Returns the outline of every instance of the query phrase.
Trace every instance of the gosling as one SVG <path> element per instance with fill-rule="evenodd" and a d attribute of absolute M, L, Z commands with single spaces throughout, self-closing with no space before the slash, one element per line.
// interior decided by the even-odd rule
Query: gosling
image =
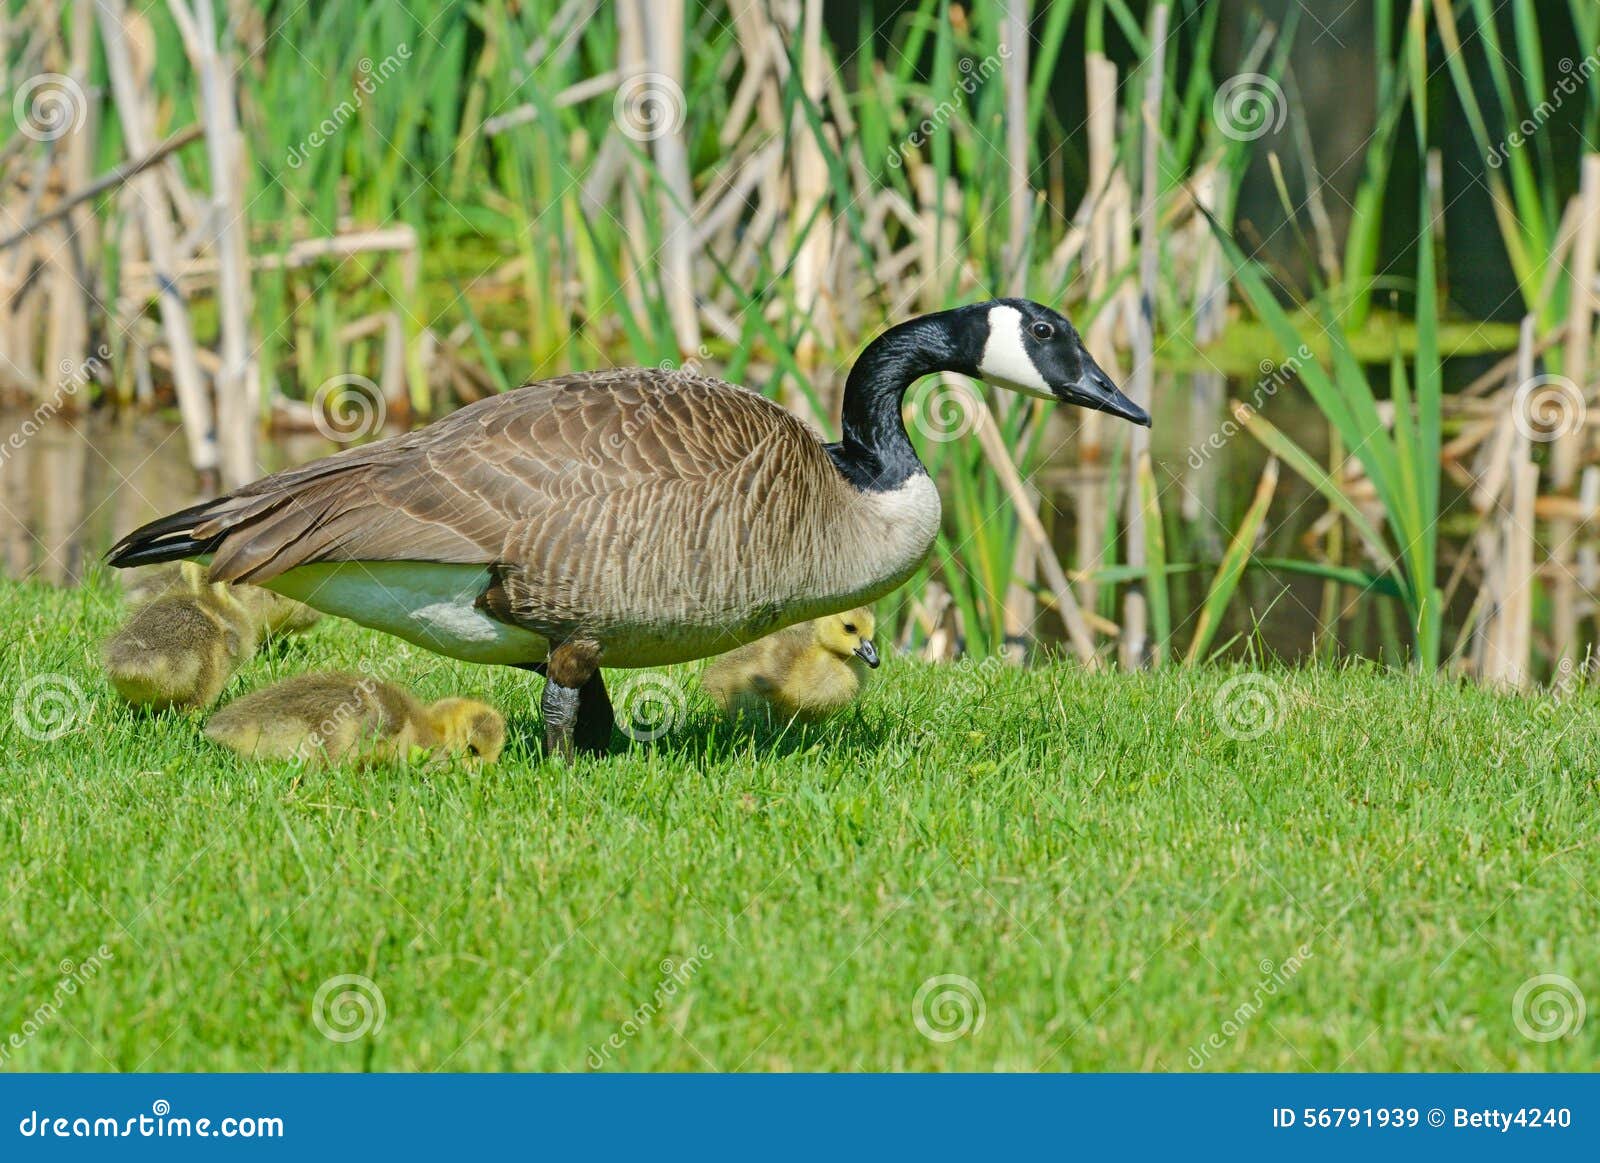
<path fill-rule="evenodd" d="M 261 587 L 244 583 L 233 583 L 229 591 L 242 603 L 252 619 L 263 642 L 280 636 L 302 632 L 314 626 L 322 617 L 321 613 L 309 606 Z M 128 606 L 135 609 L 159 598 L 176 594 L 194 594 L 199 575 L 179 568 L 187 563 L 166 563 L 137 570 L 125 586 L 124 593 Z"/>
<path fill-rule="evenodd" d="M 217 711 L 204 726 L 206 737 L 249 758 L 299 760 L 309 765 L 353 763 L 360 766 L 390 761 L 409 762 L 415 750 L 430 753 L 441 750 L 490 763 L 497 761 L 505 742 L 504 716 L 484 702 L 450 697 L 425 706 L 403 687 L 365 675 L 342 672 L 321 672 L 287 679 L 240 697 Z"/>
<path fill-rule="evenodd" d="M 205 708 L 215 701 L 235 671 L 254 654 L 260 640 L 257 625 L 246 606 L 223 584 L 207 584 L 201 566 L 186 561 L 180 574 L 143 603 L 105 643 L 102 660 L 113 689 L 127 702 L 154 710 Z"/>
<path fill-rule="evenodd" d="M 730 718 L 764 713 L 781 719 L 814 722 L 845 708 L 859 696 L 870 670 L 880 664 L 873 640 L 875 621 L 869 609 L 859 608 L 796 625 L 737 649 L 712 661 L 701 675 L 702 686 Z"/>

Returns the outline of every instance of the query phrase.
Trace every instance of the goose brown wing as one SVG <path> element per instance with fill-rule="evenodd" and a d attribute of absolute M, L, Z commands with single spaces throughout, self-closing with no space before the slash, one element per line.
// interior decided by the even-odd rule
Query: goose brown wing
<path fill-rule="evenodd" d="M 559 377 L 473 404 L 423 429 L 269 476 L 238 491 L 137 530 L 113 549 L 113 560 L 158 560 L 162 544 L 213 554 L 213 579 L 262 582 L 295 567 L 316 562 L 400 560 L 511 566 L 529 581 L 586 546 L 642 533 L 625 526 L 648 516 L 650 495 L 663 489 L 703 494 L 707 510 L 749 473 L 750 460 L 775 452 L 785 462 L 828 460 L 818 440 L 800 420 L 757 394 L 719 381 L 677 373 L 615 371 Z"/>

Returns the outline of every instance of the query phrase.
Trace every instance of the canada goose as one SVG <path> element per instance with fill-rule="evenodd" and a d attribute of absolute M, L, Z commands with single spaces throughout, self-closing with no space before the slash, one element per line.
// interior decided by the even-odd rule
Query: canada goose
<path fill-rule="evenodd" d="M 1148 414 L 1115 388 L 1062 314 L 1027 300 L 1006 299 L 925 315 L 891 328 L 868 345 L 846 378 L 840 443 L 826 444 L 798 417 L 753 391 L 683 371 L 628 369 L 560 376 L 470 404 L 426 427 L 286 470 L 139 528 L 113 546 L 108 559 L 119 568 L 179 558 L 208 558 L 211 579 L 254 583 L 454 658 L 543 670 L 547 749 L 569 755 L 575 730 L 584 749 L 604 750 L 612 733 L 600 666 L 641 667 L 690 660 L 726 651 L 791 624 L 871 602 L 911 577 L 931 547 L 941 520 L 938 493 L 905 432 L 902 396 L 916 379 L 941 371 L 964 373 L 1013 390 L 1096 409 L 1148 426 Z"/>
<path fill-rule="evenodd" d="M 497 760 L 505 741 L 505 720 L 492 706 L 470 699 L 446 698 L 425 706 L 409 692 L 396 684 L 353 673 L 323 672 L 290 678 L 240 697 L 214 713 L 203 730 L 208 738 L 248 757 L 329 762 L 407 760 L 414 747 L 428 752 L 439 749 L 492 763 Z"/>
<path fill-rule="evenodd" d="M 711 661 L 701 675 L 702 688 L 732 717 L 757 714 L 768 708 L 782 719 L 819 720 L 849 705 L 857 696 L 866 680 L 869 668 L 876 668 L 880 661 L 872 640 L 876 624 L 870 609 L 859 608 L 786 628 Z"/>
<path fill-rule="evenodd" d="M 186 561 L 180 574 L 160 595 L 141 604 L 103 646 L 103 663 L 113 688 L 128 702 L 154 709 L 206 707 L 214 702 L 234 672 L 256 651 L 258 637 L 255 622 L 228 585 L 206 583 L 202 566 Z"/>

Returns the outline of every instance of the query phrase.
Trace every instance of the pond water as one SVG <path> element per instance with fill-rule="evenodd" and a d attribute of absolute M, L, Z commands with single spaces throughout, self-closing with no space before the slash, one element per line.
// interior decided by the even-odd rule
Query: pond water
<path fill-rule="evenodd" d="M 18 447 L 0 446 L 0 569 L 7 577 L 67 585 L 78 582 L 116 538 L 140 523 L 200 500 L 178 428 L 154 416 L 97 415 L 55 419 Z M 1263 449 L 1248 433 L 1227 434 L 1225 409 L 1228 398 L 1248 398 L 1256 385 L 1202 373 L 1162 377 L 1157 386 L 1151 449 L 1168 532 L 1169 561 L 1215 563 L 1249 503 L 1267 459 Z M 1287 660 L 1304 659 L 1318 643 L 1325 584 L 1315 577 L 1252 568 L 1235 596 L 1217 643 L 1233 638 L 1232 654 L 1254 643 Z M 1063 408 L 1046 436 L 1052 455 L 1034 481 L 1051 503 L 1045 517 L 1065 562 L 1079 563 L 1078 530 L 1082 514 L 1102 511 L 1111 504 L 1110 479 L 1117 425 L 1108 423 L 1104 459 L 1098 464 L 1077 464 L 1074 414 Z M 1270 510 L 1259 554 L 1289 559 L 1315 556 L 1304 540 L 1328 507 L 1303 481 L 1285 469 Z M 1391 602 L 1345 589 L 1340 594 L 1337 644 L 1347 652 L 1382 657 Z M 1288 385 L 1263 403 L 1261 412 L 1324 464 L 1328 447 L 1326 426 L 1297 385 Z M 1186 647 L 1212 570 L 1210 566 L 1172 576 L 1171 589 L 1175 649 Z M 336 445 L 318 435 L 273 439 L 262 446 L 268 471 L 337 451 Z M 1454 603 L 1445 641 L 1448 646 L 1472 596 L 1470 583 Z M 19 431 L 28 414 L 0 411 L 0 435 Z M 1446 526 L 1440 569 L 1449 570 L 1458 549 Z M 1060 628 L 1057 619 L 1045 611 L 1038 628 L 1048 642 Z"/>

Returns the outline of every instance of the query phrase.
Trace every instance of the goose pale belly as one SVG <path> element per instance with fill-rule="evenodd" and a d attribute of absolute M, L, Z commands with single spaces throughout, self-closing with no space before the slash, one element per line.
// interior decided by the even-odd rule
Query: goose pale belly
<path fill-rule="evenodd" d="M 539 587 L 539 600 L 559 622 L 584 625 L 602 647 L 605 667 L 644 667 L 687 661 L 725 652 L 790 624 L 873 601 L 902 584 L 925 558 L 939 523 L 937 488 L 920 474 L 894 492 L 864 495 L 812 544 L 789 529 L 790 541 L 779 554 L 772 542 L 759 546 L 746 565 L 727 567 L 741 555 L 702 551 L 732 547 L 706 545 L 688 559 L 649 549 L 599 566 L 605 580 L 584 569 Z M 264 582 L 267 588 L 323 611 L 393 635 L 440 654 L 476 663 L 521 664 L 545 660 L 550 643 L 543 635 L 491 617 L 476 603 L 494 579 L 488 566 L 401 561 L 313 563 L 295 568 Z"/>

